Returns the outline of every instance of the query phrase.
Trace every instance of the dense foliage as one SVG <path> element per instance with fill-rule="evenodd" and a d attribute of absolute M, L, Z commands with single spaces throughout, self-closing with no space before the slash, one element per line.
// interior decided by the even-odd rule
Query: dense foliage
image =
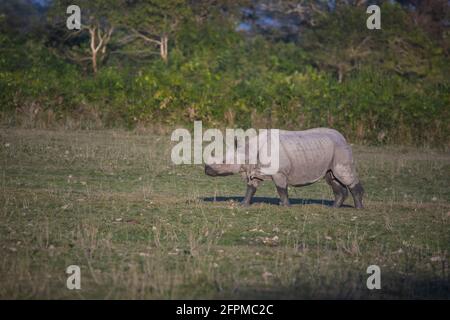
<path fill-rule="evenodd" d="M 329 126 L 342 131 L 353 141 L 369 143 L 399 143 L 427 145 L 450 145 L 450 99 L 448 5 L 447 1 L 434 1 L 435 8 L 387 3 L 381 4 L 382 30 L 366 29 L 366 5 L 337 2 L 333 8 L 314 6 L 309 23 L 299 18 L 298 28 L 286 31 L 273 22 L 277 15 L 257 10 L 260 1 L 244 1 L 240 2 L 212 1 L 207 6 L 188 1 L 150 1 L 109 1 L 116 14 L 102 15 L 109 6 L 96 10 L 96 6 L 91 6 L 89 26 L 77 33 L 65 29 L 65 1 L 51 1 L 49 7 L 43 8 L 25 1 L 13 1 L 0 7 L 0 107 L 3 124 L 48 127 L 60 125 L 82 127 L 156 125 L 189 125 L 194 120 L 203 120 L 208 126 L 267 127 L 298 129 L 320 126 Z M 96 58 L 97 68 L 92 70 L 93 55 L 89 50 L 89 27 L 101 31 L 99 38 L 110 30 L 112 34 Z M 243 8 L 271 17 L 263 31 L 242 20 Z M 26 13 L 26 17 L 16 17 L 17 13 Z"/>

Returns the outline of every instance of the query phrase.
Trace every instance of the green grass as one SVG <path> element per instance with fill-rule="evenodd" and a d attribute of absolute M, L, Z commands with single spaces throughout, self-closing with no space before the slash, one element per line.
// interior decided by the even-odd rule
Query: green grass
<path fill-rule="evenodd" d="M 332 200 L 331 189 L 322 181 L 308 187 L 289 189 L 294 206 L 286 208 L 275 205 L 277 195 L 273 183 L 267 182 L 258 190 L 256 203 L 249 208 L 242 208 L 229 198 L 243 195 L 246 187 L 238 176 L 215 178 L 205 176 L 201 166 L 173 166 L 170 160 L 170 140 L 168 136 L 124 131 L 45 131 L 2 129 L 0 137 L 0 298 L 78 299 L 83 298 L 139 299 L 144 298 L 381 298 L 450 298 L 449 269 L 450 225 L 450 155 L 432 150 L 421 150 L 403 147 L 353 147 L 360 177 L 366 190 L 366 210 L 357 211 L 350 207 L 334 209 L 320 203 Z M 81 266 L 81 291 L 66 289 L 66 267 L 73 264 Z M 366 268 L 373 263 L 381 268 L 381 290 L 368 290 Z M 221 201 L 206 201 L 215 197 Z M 345 204 L 353 205 L 350 198 Z"/>

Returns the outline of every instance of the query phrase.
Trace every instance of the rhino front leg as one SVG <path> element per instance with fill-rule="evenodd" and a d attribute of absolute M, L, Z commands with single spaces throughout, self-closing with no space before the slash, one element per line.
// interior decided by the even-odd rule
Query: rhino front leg
<path fill-rule="evenodd" d="M 333 207 L 337 208 L 341 207 L 348 195 L 348 193 L 347 188 L 343 185 L 336 179 L 332 175 L 331 171 L 328 171 L 325 176 L 325 178 L 326 182 L 330 185 L 333 191 L 335 198 L 333 205 Z"/>
<path fill-rule="evenodd" d="M 247 185 L 247 188 L 245 196 L 242 202 L 241 203 L 242 206 L 250 206 L 252 198 L 254 195 L 257 189 L 255 186 L 251 185 Z"/>
<path fill-rule="evenodd" d="M 349 187 L 349 189 L 353 197 L 356 210 L 357 209 L 362 209 L 364 208 L 362 198 L 363 198 L 364 190 L 360 182 L 357 183 L 357 184 L 352 187 Z"/>

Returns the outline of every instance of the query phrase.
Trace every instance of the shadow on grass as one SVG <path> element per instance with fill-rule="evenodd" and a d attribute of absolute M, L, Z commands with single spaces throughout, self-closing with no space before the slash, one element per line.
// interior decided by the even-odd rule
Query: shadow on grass
<path fill-rule="evenodd" d="M 328 207 L 332 207 L 333 201 L 321 199 L 311 199 L 293 198 L 289 198 L 291 205 L 309 205 L 314 204 L 323 205 Z M 227 197 L 204 197 L 200 199 L 206 202 L 225 202 L 230 201 L 241 202 L 245 197 L 233 196 Z M 279 198 L 265 197 L 253 197 L 252 204 L 262 203 L 275 205 L 279 205 Z M 342 207 L 352 208 L 352 206 L 346 205 L 344 204 Z"/>
<path fill-rule="evenodd" d="M 338 285 L 333 286 L 329 284 L 322 287 L 317 287 L 310 283 L 304 283 L 298 286 L 283 286 L 279 285 L 267 286 L 244 287 L 236 289 L 230 294 L 216 294 L 216 299 L 227 298 L 225 299 L 276 300 L 280 299 L 291 300 L 307 299 L 305 300 L 330 299 L 346 300 L 353 299 L 441 299 L 446 300 L 450 299 L 450 285 L 446 279 L 426 278 L 416 278 L 406 279 L 391 274 L 385 275 L 385 283 L 380 290 L 370 290 L 365 287 L 365 279 L 361 279 L 357 284 L 350 279 L 346 281 L 336 281 Z"/>

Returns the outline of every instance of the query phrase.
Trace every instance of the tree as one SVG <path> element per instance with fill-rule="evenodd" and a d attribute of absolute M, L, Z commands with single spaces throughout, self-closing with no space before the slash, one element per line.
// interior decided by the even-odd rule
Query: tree
<path fill-rule="evenodd" d="M 341 2 L 336 4 L 336 9 L 326 14 L 318 13 L 316 18 L 317 24 L 311 28 L 307 28 L 302 35 L 301 45 L 308 53 L 311 63 L 323 70 L 329 70 L 335 72 L 340 83 L 352 71 L 363 66 L 371 66 L 377 69 L 398 74 L 404 77 L 428 77 L 435 73 L 439 73 L 441 68 L 435 65 L 435 61 L 443 61 L 440 56 L 442 52 L 426 33 L 414 20 L 416 13 L 412 14 L 410 10 L 397 4 L 384 3 L 381 8 L 382 14 L 382 30 L 368 30 L 365 26 L 367 17 L 365 5 L 361 5 L 362 2 L 353 1 L 351 6 Z"/>
<path fill-rule="evenodd" d="M 22 0 L 11 0 L 7 1 L 0 1 L 0 25 L 2 34 L 12 34 L 16 37 L 25 38 L 23 37 L 32 35 L 35 36 L 42 32 L 44 26 L 41 22 L 42 18 L 42 12 L 38 9 L 42 9 L 37 5 L 33 5 L 30 1 Z"/>
<path fill-rule="evenodd" d="M 169 40 L 174 34 L 182 20 L 190 15 L 190 10 L 186 0 L 133 0 L 124 2 L 125 9 L 119 18 L 120 24 L 124 27 L 125 33 L 119 41 L 120 44 L 127 45 L 128 50 L 122 52 L 125 53 L 142 57 L 155 54 L 155 49 L 163 61 L 167 63 L 169 58 Z"/>
<path fill-rule="evenodd" d="M 353 7 L 345 7 L 338 6 L 335 11 L 329 13 L 317 12 L 314 19 L 316 22 L 314 26 L 305 30 L 302 39 L 302 46 L 308 51 L 313 63 L 320 68 L 325 70 L 330 69 L 336 73 L 339 83 L 343 81 L 345 76 L 354 69 L 359 67 L 363 61 L 369 57 L 372 53 L 373 45 L 373 33 L 369 33 L 365 26 L 365 21 L 366 17 L 365 8 Z"/>
<path fill-rule="evenodd" d="M 425 0 L 421 1 L 415 0 L 410 0 L 413 4 L 415 8 L 411 13 L 414 23 L 424 30 L 435 40 L 441 45 L 447 55 L 449 54 L 450 46 L 450 33 L 449 29 L 450 13 L 450 6 L 448 0 Z"/>
<path fill-rule="evenodd" d="M 122 1 L 114 0 L 98 0 L 94 1 L 84 0 L 76 1 L 81 10 L 81 29 L 77 31 L 75 30 L 68 30 L 66 27 L 66 20 L 68 16 L 66 12 L 67 7 L 72 4 L 72 1 L 63 0 L 53 1 L 50 9 L 51 39 L 52 44 L 67 58 L 82 65 L 89 61 L 94 75 L 98 72 L 99 64 L 104 62 L 109 53 L 108 49 L 117 21 L 118 14 L 122 5 Z"/>

